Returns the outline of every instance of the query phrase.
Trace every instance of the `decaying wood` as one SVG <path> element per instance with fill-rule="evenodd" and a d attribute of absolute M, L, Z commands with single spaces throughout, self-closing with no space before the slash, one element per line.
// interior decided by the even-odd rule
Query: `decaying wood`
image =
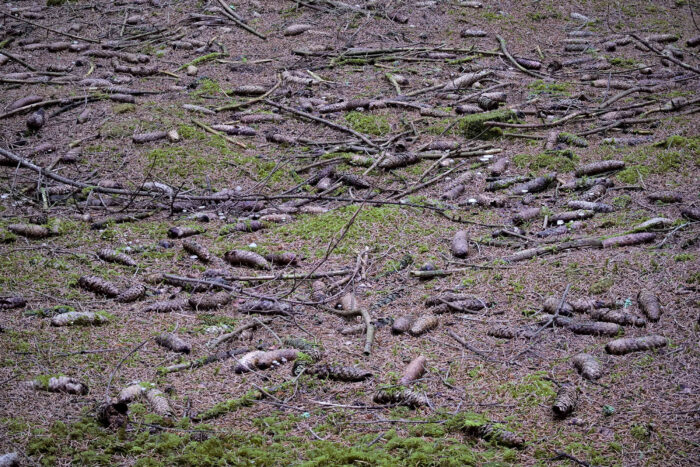
<path fill-rule="evenodd" d="M 305 373 L 315 376 L 322 379 L 329 379 L 337 381 L 354 382 L 360 382 L 372 377 L 372 373 L 355 367 L 344 366 L 328 364 L 318 364 L 305 368 Z"/>
<path fill-rule="evenodd" d="M 590 176 L 613 171 L 621 170 L 625 168 L 625 162 L 617 160 L 605 160 L 584 165 L 575 170 L 576 177 Z"/>
<path fill-rule="evenodd" d="M 420 355 L 412 360 L 409 364 L 404 370 L 403 374 L 398 384 L 403 386 L 407 386 L 414 382 L 422 377 L 426 370 L 427 363 L 427 359 L 424 355 Z"/>
<path fill-rule="evenodd" d="M 573 365 L 581 375 L 583 377 L 593 381 L 599 379 L 602 375 L 602 367 L 598 360 L 593 355 L 583 353 L 575 356 L 572 360 Z"/>
<path fill-rule="evenodd" d="M 659 322 L 662 312 L 658 297 L 652 292 L 648 290 L 643 290 L 638 293 L 637 300 L 640 308 L 649 321 L 654 322 Z"/>
<path fill-rule="evenodd" d="M 629 353 L 650 350 L 663 347 L 667 345 L 667 340 L 665 337 L 658 335 L 651 335 L 647 336 L 634 338 L 623 338 L 612 341 L 606 344 L 605 348 L 607 353 L 615 355 L 623 355 Z"/>
<path fill-rule="evenodd" d="M 189 354 L 191 351 L 191 345 L 175 334 L 171 333 L 164 333 L 159 335 L 155 337 L 156 343 L 175 352 L 180 353 Z"/>
<path fill-rule="evenodd" d="M 271 270 L 271 265 L 264 257 L 257 253 L 245 250 L 232 250 L 225 253 L 224 258 L 228 263 L 234 266 L 240 266 L 251 267 L 266 270 Z"/>
<path fill-rule="evenodd" d="M 653 241 L 656 237 L 655 233 L 648 232 L 644 233 L 637 233 L 612 237 L 608 238 L 602 241 L 602 248 L 610 248 L 636 245 Z"/>
<path fill-rule="evenodd" d="M 562 418 L 570 414 L 575 410 L 578 403 L 578 390 L 576 386 L 566 383 L 559 388 L 556 398 L 552 407 L 555 416 Z"/>
<path fill-rule="evenodd" d="M 115 250 L 107 248 L 103 248 L 105 249 L 100 249 L 97 253 L 98 257 L 103 260 L 109 262 L 121 264 L 129 266 L 137 266 L 137 262 L 124 253 L 120 253 Z"/>
<path fill-rule="evenodd" d="M 187 299 L 183 298 L 161 301 L 151 303 L 144 307 L 142 311 L 147 312 L 163 313 L 181 310 L 189 309 L 190 305 Z"/>
<path fill-rule="evenodd" d="M 146 398 L 150 405 L 153 412 L 158 415 L 164 417 L 172 417 L 174 413 L 167 398 L 165 396 L 160 390 L 153 388 L 146 392 Z"/>
<path fill-rule="evenodd" d="M 51 324 L 58 327 L 62 326 L 83 325 L 100 325 L 108 322 L 108 319 L 102 315 L 91 312 L 77 312 L 76 311 L 63 313 L 55 316 L 51 319 Z"/>
<path fill-rule="evenodd" d="M 234 372 L 239 373 L 243 373 L 256 370 L 261 370 L 269 368 L 273 366 L 278 366 L 289 361 L 293 361 L 297 358 L 299 351 L 295 349 L 281 349 L 272 351 L 256 351 L 250 352 L 242 356 L 234 367 Z"/>

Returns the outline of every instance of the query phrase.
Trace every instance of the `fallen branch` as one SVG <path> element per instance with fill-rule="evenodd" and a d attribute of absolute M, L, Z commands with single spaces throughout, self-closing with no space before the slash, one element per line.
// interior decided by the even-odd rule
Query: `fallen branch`
<path fill-rule="evenodd" d="M 345 126 L 337 124 L 325 119 L 313 115 L 266 99 L 262 101 L 269 105 L 299 116 L 321 123 L 331 128 L 356 136 L 368 145 L 374 148 L 378 148 L 378 145 L 374 143 L 362 134 Z"/>
<path fill-rule="evenodd" d="M 235 23 L 240 27 L 252 34 L 264 40 L 267 40 L 267 37 L 263 35 L 251 27 L 244 23 L 240 17 L 234 13 L 227 3 L 223 0 L 217 0 L 221 6 L 226 17 Z"/>

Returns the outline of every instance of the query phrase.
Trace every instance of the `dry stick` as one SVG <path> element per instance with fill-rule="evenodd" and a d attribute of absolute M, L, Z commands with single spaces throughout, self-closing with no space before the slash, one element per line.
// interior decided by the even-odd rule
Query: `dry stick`
<path fill-rule="evenodd" d="M 660 51 L 654 47 L 647 41 L 643 39 L 634 33 L 630 33 L 629 35 L 636 40 L 661 57 L 665 58 L 671 61 L 684 68 L 694 72 L 700 75 L 700 69 L 698 69 L 677 59 L 670 54 L 669 55 L 665 55 Z"/>
<path fill-rule="evenodd" d="M 462 268 L 458 268 L 437 270 L 427 270 L 429 271 L 415 270 L 410 272 L 411 276 L 412 276 L 424 279 L 447 276 L 458 273 L 470 271 L 472 269 L 514 269 L 510 267 L 501 267 L 489 266 L 485 264 L 479 265 L 470 265 Z"/>
<path fill-rule="evenodd" d="M 371 318 L 368 311 L 364 309 L 360 309 L 360 313 L 365 323 L 366 327 L 366 338 L 363 353 L 368 357 L 371 353 L 371 348 L 373 344 L 376 330 L 376 328 L 371 322 Z"/>
<path fill-rule="evenodd" d="M 268 99 L 262 101 L 269 105 L 293 114 L 318 122 L 337 130 L 340 131 L 351 134 L 357 137 L 370 147 L 377 148 L 378 146 L 361 133 L 344 126 L 332 122 L 328 120 L 313 115 L 275 102 Z"/>
<path fill-rule="evenodd" d="M 261 324 L 266 325 L 272 322 L 271 318 L 259 320 L 257 318 L 252 321 L 237 328 L 233 331 L 229 333 L 222 335 L 210 344 L 209 343 L 208 347 L 215 347 L 227 341 L 232 339 L 241 334 L 244 330 L 254 329 Z"/>
<path fill-rule="evenodd" d="M 630 94 L 638 92 L 652 93 L 655 91 L 651 88 L 645 87 L 636 87 L 623 91 L 612 97 L 599 105 L 598 109 L 600 110 L 605 108 L 609 106 L 613 103 L 626 96 Z"/>
<path fill-rule="evenodd" d="M 514 64 L 517 69 L 531 76 L 541 79 L 547 78 L 547 76 L 539 74 L 527 69 L 518 63 L 508 51 L 506 45 L 505 40 L 501 36 L 497 35 L 496 38 L 500 45 L 501 50 L 506 57 Z"/>
<path fill-rule="evenodd" d="M 462 338 L 453 331 L 449 330 L 446 334 L 453 339 L 458 342 L 461 346 L 483 358 L 489 361 L 495 361 L 486 355 L 482 352 L 476 349 L 469 344 Z"/>
<path fill-rule="evenodd" d="M 44 29 L 57 34 L 72 38 L 72 39 L 84 41 L 94 43 L 99 43 L 100 41 L 93 39 L 86 38 L 59 31 L 36 23 L 20 17 L 11 15 L 4 12 L 0 12 L 5 16 L 18 20 L 39 28 Z"/>
<path fill-rule="evenodd" d="M 219 131 L 215 130 L 206 124 L 195 119 L 193 119 L 192 122 L 201 128 L 210 133 L 220 137 L 231 143 L 243 148 L 246 149 L 246 146 L 242 143 L 233 139 Z"/>
<path fill-rule="evenodd" d="M 526 353 L 534 346 L 535 342 L 533 341 L 541 332 L 555 321 L 558 317 L 563 306 L 571 286 L 571 283 L 567 284 L 564 292 L 561 298 L 555 314 L 550 317 L 548 321 L 537 330 L 530 338 L 531 343 L 526 349 L 522 351 L 510 360 L 511 364 L 521 356 Z"/>
<path fill-rule="evenodd" d="M 275 91 L 281 84 L 282 80 L 278 78 L 278 82 L 264 94 L 255 98 L 249 100 L 245 102 L 233 104 L 226 105 L 213 109 L 217 112 L 228 110 L 234 110 L 239 108 L 246 107 L 250 105 L 263 100 Z"/>
<path fill-rule="evenodd" d="M 1 51 L 0 49 L 0 54 L 7 56 L 10 59 L 18 63 L 31 71 L 36 71 L 36 68 L 23 61 L 23 60 L 9 53 L 3 49 Z"/>
<path fill-rule="evenodd" d="M 264 40 L 267 40 L 267 37 L 263 35 L 243 22 L 238 15 L 236 15 L 226 3 L 222 0 L 217 0 L 223 9 L 223 11 L 226 16 L 240 27 L 244 29 L 250 33 Z"/>
<path fill-rule="evenodd" d="M 276 275 L 246 276 L 228 276 L 224 279 L 231 281 L 263 281 L 286 280 L 307 280 L 347 275 L 353 272 L 349 269 L 333 270 L 325 272 L 299 273 Z M 205 285 L 209 285 L 231 291 L 238 291 L 235 287 L 229 286 L 220 282 L 185 277 L 172 274 L 163 274 L 164 278 L 178 281 L 182 281 L 194 284 Z"/>
<path fill-rule="evenodd" d="M 417 191 L 433 184 L 445 177 L 454 171 L 466 165 L 468 161 L 465 161 L 460 164 L 437 176 L 423 183 L 417 185 L 391 197 L 395 199 L 399 199 L 411 194 Z"/>
<path fill-rule="evenodd" d="M 559 120 L 550 123 L 536 124 L 515 124 L 504 122 L 490 121 L 484 122 L 484 126 L 494 127 L 528 129 L 538 129 L 549 128 L 559 126 L 575 118 L 587 115 L 590 113 L 582 110 L 578 112 L 575 112 L 564 117 Z"/>
<path fill-rule="evenodd" d="M 147 343 L 151 338 L 148 338 L 135 347 L 127 354 L 122 358 L 112 372 L 111 372 L 105 392 L 105 400 L 109 400 L 109 393 L 112 381 L 116 373 L 124 362 L 132 355 Z"/>

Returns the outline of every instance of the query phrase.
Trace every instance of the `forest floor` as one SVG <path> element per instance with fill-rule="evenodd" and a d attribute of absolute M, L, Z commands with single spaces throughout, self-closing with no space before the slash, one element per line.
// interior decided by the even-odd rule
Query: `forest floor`
<path fill-rule="evenodd" d="M 0 25 L 0 452 L 22 465 L 698 465 L 700 457 L 699 250 L 700 241 L 699 20 L 690 1 L 618 2 L 335 1 L 47 0 L 2 2 Z M 188 355 L 160 345 L 179 338 Z"/>

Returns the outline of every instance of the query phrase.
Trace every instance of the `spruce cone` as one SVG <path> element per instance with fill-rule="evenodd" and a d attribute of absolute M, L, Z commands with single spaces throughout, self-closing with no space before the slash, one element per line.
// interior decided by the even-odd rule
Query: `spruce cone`
<path fill-rule="evenodd" d="M 178 299 L 170 300 L 154 302 L 147 305 L 143 310 L 145 312 L 150 312 L 163 313 L 178 310 L 186 309 L 190 307 L 187 299 L 181 298 Z"/>
<path fill-rule="evenodd" d="M 392 334 L 402 334 L 408 331 L 411 327 L 416 318 L 412 315 L 405 315 L 396 319 L 392 325 Z"/>
<path fill-rule="evenodd" d="M 573 322 L 566 327 L 575 334 L 602 336 L 600 335 L 611 336 L 615 336 L 622 330 L 618 324 L 607 322 Z"/>
<path fill-rule="evenodd" d="M 197 235 L 203 232 L 198 229 L 187 227 L 173 227 L 168 230 L 167 234 L 169 238 L 182 238 Z"/>
<path fill-rule="evenodd" d="M 637 299 L 640 307 L 643 312 L 647 317 L 650 321 L 655 322 L 659 321 L 662 313 L 660 305 L 658 299 L 658 297 L 651 292 L 646 290 L 644 290 L 639 292 Z"/>
<path fill-rule="evenodd" d="M 555 415 L 563 418 L 575 410 L 578 402 L 578 391 L 576 387 L 568 383 L 562 385 L 559 389 L 554 403 L 552 407 Z"/>
<path fill-rule="evenodd" d="M 8 309 L 21 308 L 26 306 L 26 301 L 24 297 L 18 296 L 7 296 L 5 297 L 0 297 L 0 310 Z"/>
<path fill-rule="evenodd" d="M 81 276 L 78 281 L 78 285 L 82 288 L 89 291 L 112 298 L 118 296 L 119 292 L 116 286 L 108 281 L 96 276 Z"/>
<path fill-rule="evenodd" d="M 172 333 L 164 333 L 154 338 L 158 344 L 175 352 L 189 354 L 191 351 L 191 345 L 178 336 Z"/>
<path fill-rule="evenodd" d="M 173 415 L 173 412 L 167 399 L 160 390 L 156 389 L 151 389 L 146 393 L 146 397 L 154 413 L 163 417 L 169 417 Z"/>
<path fill-rule="evenodd" d="M 633 314 L 620 311 L 610 310 L 605 308 L 603 309 L 592 310 L 589 314 L 590 318 L 600 321 L 615 323 L 621 325 L 632 325 L 642 327 L 646 325 L 646 321 L 640 317 Z"/>
<path fill-rule="evenodd" d="M 239 308 L 239 312 L 244 313 L 271 314 L 289 315 L 293 309 L 290 304 L 284 302 L 262 299 L 264 300 L 251 300 L 244 302 Z"/>
<path fill-rule="evenodd" d="M 193 240 L 185 240 L 182 245 L 184 250 L 189 253 L 198 257 L 202 262 L 207 263 L 211 261 L 212 257 L 208 250 L 203 246 Z"/>
<path fill-rule="evenodd" d="M 649 350 L 666 346 L 667 345 L 667 341 L 665 337 L 657 335 L 651 335 L 637 338 L 623 338 L 614 340 L 608 343 L 605 348 L 609 354 L 618 355 L 623 355 L 629 353 Z"/>
<path fill-rule="evenodd" d="M 223 291 L 217 293 L 194 296 L 189 297 L 189 303 L 192 308 L 196 310 L 206 310 L 215 309 L 224 306 L 230 302 L 231 296 L 229 292 Z"/>
<path fill-rule="evenodd" d="M 514 339 L 517 335 L 517 330 L 503 326 L 498 327 L 494 328 L 487 331 L 487 335 L 498 338 L 505 339 Z"/>
<path fill-rule="evenodd" d="M 598 380 L 602 375 L 602 368 L 599 362 L 591 355 L 582 353 L 575 356 L 572 360 L 573 365 L 581 375 L 583 377 L 590 380 Z"/>
<path fill-rule="evenodd" d="M 145 286 L 141 284 L 136 284 L 121 292 L 116 298 L 116 301 L 123 303 L 128 303 L 136 301 L 145 296 L 146 290 Z"/>
<path fill-rule="evenodd" d="M 437 327 L 439 323 L 438 318 L 432 315 L 425 315 L 418 317 L 409 330 L 409 334 L 413 336 L 419 336 Z"/>
<path fill-rule="evenodd" d="M 51 234 L 47 228 L 40 225 L 30 224 L 12 224 L 7 227 L 12 233 L 29 238 L 36 239 L 46 238 Z"/>
<path fill-rule="evenodd" d="M 145 387 L 141 384 L 137 383 L 129 386 L 121 390 L 116 399 L 117 403 L 122 404 L 128 404 L 134 401 L 143 395 L 146 391 Z"/>
<path fill-rule="evenodd" d="M 493 441 L 497 443 L 508 447 L 521 448 L 524 446 L 524 440 L 516 434 L 501 428 L 493 424 L 485 424 L 481 425 L 467 427 L 465 430 L 467 434 L 481 438 L 489 441 Z"/>
<path fill-rule="evenodd" d="M 263 257 L 257 253 L 244 250 L 232 250 L 225 253 L 224 258 L 228 263 L 234 266 L 239 266 L 252 267 L 267 270 L 271 269 L 269 262 Z"/>
<path fill-rule="evenodd" d="M 128 266 L 135 266 L 138 264 L 133 259 L 124 253 L 120 253 L 112 249 L 105 248 L 98 251 L 97 254 L 99 258 L 107 262 L 122 264 Z"/>
<path fill-rule="evenodd" d="M 328 364 L 318 364 L 306 369 L 306 373 L 321 378 L 325 378 L 337 381 L 356 382 L 363 381 L 372 376 L 372 373 L 358 368 L 346 366 L 340 366 Z"/>
<path fill-rule="evenodd" d="M 375 403 L 382 404 L 395 404 L 407 406 L 413 408 L 429 405 L 429 402 L 426 396 L 408 389 L 405 389 L 400 391 L 395 391 L 381 390 L 376 393 L 375 394 L 373 399 Z"/>

